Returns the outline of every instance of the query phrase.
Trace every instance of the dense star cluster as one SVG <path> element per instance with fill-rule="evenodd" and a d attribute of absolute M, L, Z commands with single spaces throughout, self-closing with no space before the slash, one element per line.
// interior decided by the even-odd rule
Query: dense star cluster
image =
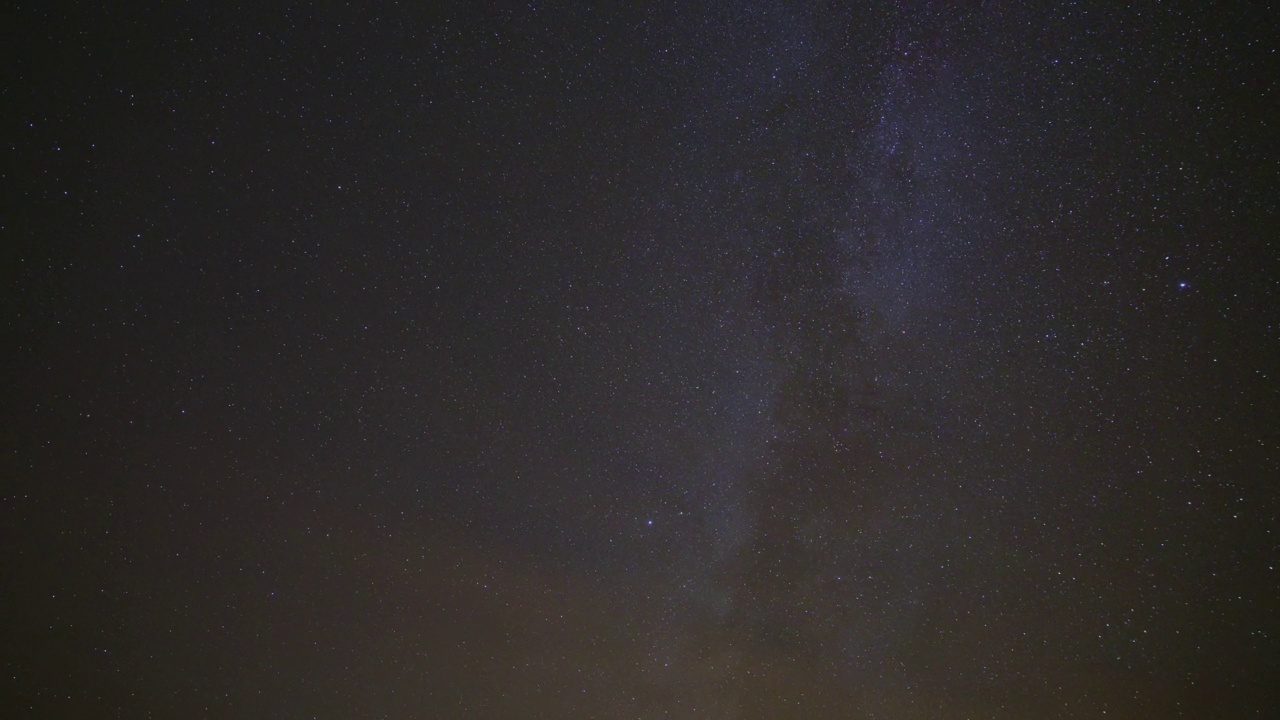
<path fill-rule="evenodd" d="M 893 719 L 1268 718 L 1280 704 L 1280 105 L 1272 15 L 1259 3 L 839 2 L 744 2 L 200 3 L 21 3 L 7 15 L 3 245 L 6 284 L 3 710 L 4 717 Z"/>

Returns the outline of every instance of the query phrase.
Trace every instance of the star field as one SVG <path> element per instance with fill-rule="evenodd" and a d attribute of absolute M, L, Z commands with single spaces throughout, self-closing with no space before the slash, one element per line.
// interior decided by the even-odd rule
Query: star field
<path fill-rule="evenodd" d="M 159 8 L 24 4 L 9 13 L 3 230 L 7 293 L 3 704 L 5 717 L 664 718 L 1265 718 L 1280 701 L 1272 671 L 1280 660 L 1280 323 L 1277 88 L 1265 9 L 1186 4 L 830 3 L 738 3 L 180 4 Z"/>

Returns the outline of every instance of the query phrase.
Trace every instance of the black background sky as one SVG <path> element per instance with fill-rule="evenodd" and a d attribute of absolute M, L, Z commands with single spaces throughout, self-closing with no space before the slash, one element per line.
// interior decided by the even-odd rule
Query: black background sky
<path fill-rule="evenodd" d="M 5 11 L 3 248 L 6 292 L 3 701 L 6 717 L 690 718 L 1266 718 L 1279 704 L 1280 337 L 1276 17 L 1257 4 L 1159 3 L 789 3 L 750 0 L 706 3 L 177 3 L 23 4 Z"/>

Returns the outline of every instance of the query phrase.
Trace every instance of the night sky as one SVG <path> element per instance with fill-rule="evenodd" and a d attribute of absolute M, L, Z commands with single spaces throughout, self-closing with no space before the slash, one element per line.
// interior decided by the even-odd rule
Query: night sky
<path fill-rule="evenodd" d="M 1258 3 L 856 3 L 724 2 L 251 3 L 29 3 L 4 11 L 2 212 L 5 313 L 1 715 L 16 718 L 902 719 L 1269 718 L 1280 703 L 1280 76 L 1275 71 L 1277 18 Z"/>

